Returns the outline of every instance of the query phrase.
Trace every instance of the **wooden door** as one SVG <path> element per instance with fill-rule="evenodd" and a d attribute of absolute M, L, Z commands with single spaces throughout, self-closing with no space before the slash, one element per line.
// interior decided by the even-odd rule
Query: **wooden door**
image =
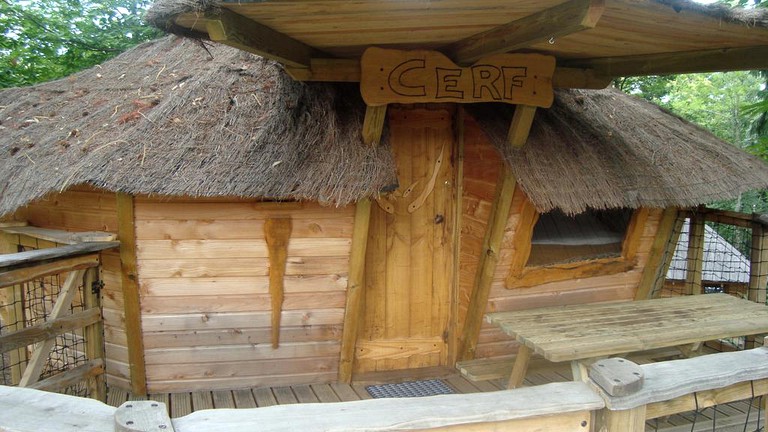
<path fill-rule="evenodd" d="M 452 116 L 448 111 L 410 108 L 390 109 L 388 120 L 390 137 L 398 168 L 399 188 L 373 205 L 366 260 L 365 315 L 356 346 L 356 372 L 382 371 L 443 365 L 447 363 L 450 336 L 449 323 L 453 285 L 453 253 L 455 186 L 452 156 L 453 147 Z"/>

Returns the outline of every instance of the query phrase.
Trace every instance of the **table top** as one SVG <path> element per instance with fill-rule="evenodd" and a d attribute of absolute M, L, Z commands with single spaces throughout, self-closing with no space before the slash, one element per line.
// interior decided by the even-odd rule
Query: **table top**
<path fill-rule="evenodd" d="M 723 338 L 768 333 L 768 306 L 762 305 L 726 294 L 703 294 L 699 295 L 624 302 L 578 305 L 572 305 L 487 314 L 486 319 L 548 360 L 556 362 L 592 358 L 688 344 Z"/>

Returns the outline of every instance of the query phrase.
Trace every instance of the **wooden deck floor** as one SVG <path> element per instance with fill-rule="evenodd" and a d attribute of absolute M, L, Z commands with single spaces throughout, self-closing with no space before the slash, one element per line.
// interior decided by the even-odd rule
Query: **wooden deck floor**
<path fill-rule="evenodd" d="M 151 394 L 147 398 L 135 397 L 124 390 L 116 388 L 109 388 L 107 403 L 113 406 L 118 406 L 127 401 L 148 399 L 166 403 L 171 418 L 181 417 L 198 410 L 225 408 L 252 408 L 286 404 L 307 403 L 326 403 L 371 399 L 364 384 L 347 385 L 343 384 L 322 384 L 284 387 L 264 387 L 248 389 Z M 648 421 L 646 431 L 682 432 L 697 431 L 742 432 L 751 406 L 746 400 L 734 403 L 719 405 L 715 409 L 707 408 L 697 415 L 693 412 L 683 413 L 666 418 Z M 501 380 L 471 381 L 452 371 L 440 375 L 440 378 L 457 392 L 462 394 L 503 390 L 505 383 Z M 532 371 L 526 379 L 525 385 L 538 385 L 554 382 L 571 380 L 570 368 L 560 365 L 541 370 Z M 758 416 L 757 403 L 751 409 L 749 431 L 755 430 Z M 402 381 L 403 374 L 398 374 L 396 381 Z M 694 419 L 696 424 L 692 430 Z M 716 427 L 712 428 L 715 420 Z"/>

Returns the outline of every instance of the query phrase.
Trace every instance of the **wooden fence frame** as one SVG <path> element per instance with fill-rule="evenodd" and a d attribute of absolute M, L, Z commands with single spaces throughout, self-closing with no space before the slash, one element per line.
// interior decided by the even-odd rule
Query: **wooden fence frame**
<path fill-rule="evenodd" d="M 0 255 L 0 290 L 12 290 L 11 296 L 17 306 L 11 309 L 11 313 L 17 317 L 23 315 L 20 292 L 19 284 L 54 274 L 69 273 L 45 322 L 22 328 L 17 327 L 13 332 L 0 336 L 0 354 L 11 352 L 11 361 L 18 365 L 11 369 L 12 381 L 20 386 L 51 391 L 60 391 L 69 386 L 87 379 L 90 394 L 93 398 L 104 401 L 106 397 L 106 383 L 104 379 L 105 357 L 103 341 L 103 321 L 98 290 L 92 288 L 97 279 L 100 260 L 98 252 L 119 246 L 119 242 L 87 242 L 77 244 L 5 255 Z M 80 328 L 84 329 L 88 362 L 72 369 L 40 381 L 40 374 L 49 357 L 57 336 Z M 84 311 L 72 314 L 69 309 L 81 283 L 84 290 Z M 37 344 L 31 356 L 23 367 L 27 346 Z M 15 317 L 14 322 L 21 321 Z"/>

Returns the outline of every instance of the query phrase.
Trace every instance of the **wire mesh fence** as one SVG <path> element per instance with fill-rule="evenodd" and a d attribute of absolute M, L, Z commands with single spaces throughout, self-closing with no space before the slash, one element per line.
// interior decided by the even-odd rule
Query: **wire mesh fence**
<path fill-rule="evenodd" d="M 764 241 L 764 225 L 751 215 L 738 215 L 728 212 L 728 217 L 724 217 L 716 211 L 705 209 L 698 212 L 681 213 L 666 247 L 663 260 L 666 270 L 659 273 L 651 297 L 665 297 L 700 294 L 724 293 L 766 304 L 766 287 L 768 280 L 768 242 Z M 720 350 L 729 350 L 750 348 L 751 339 L 743 337 L 708 343 L 710 347 Z"/>
<path fill-rule="evenodd" d="M 35 279 L 14 286 L 0 288 L 0 335 L 5 334 L 47 322 L 69 273 L 60 273 Z M 83 328 L 57 335 L 40 376 L 41 380 L 72 369 L 87 363 L 86 344 Z M 40 343 L 3 353 L 0 357 L 0 385 L 18 385 L 20 377 L 33 352 Z M 85 307 L 85 296 L 84 285 L 81 280 L 70 306 L 70 313 L 82 312 Z M 63 393 L 87 398 L 89 390 L 87 384 L 81 383 L 65 388 Z M 19 245 L 19 252 L 37 249 L 35 247 Z"/>

